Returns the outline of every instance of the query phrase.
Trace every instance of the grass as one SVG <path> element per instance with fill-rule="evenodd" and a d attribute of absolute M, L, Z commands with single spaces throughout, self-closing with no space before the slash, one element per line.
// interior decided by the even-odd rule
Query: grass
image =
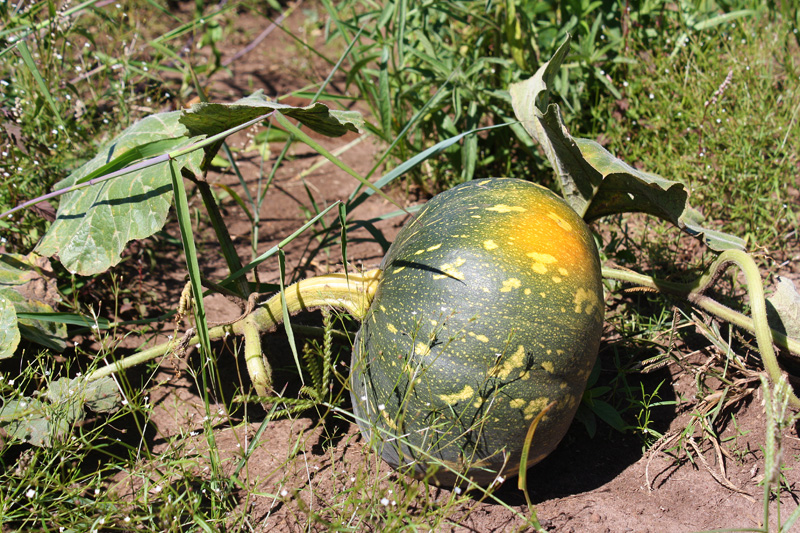
<path fill-rule="evenodd" d="M 768 11 L 752 19 L 727 23 L 702 33 L 691 34 L 673 56 L 674 42 L 664 42 L 660 47 L 631 48 L 631 54 L 640 60 L 621 73 L 622 97 L 609 99 L 593 109 L 595 123 L 587 133 L 602 138 L 608 148 L 644 169 L 688 184 L 693 190 L 693 201 L 709 219 L 719 221 L 717 227 L 748 239 L 749 247 L 775 253 L 781 259 L 796 241 L 798 227 L 797 192 L 787 188 L 800 163 L 800 63 L 794 25 Z M 651 149 L 657 142 L 660 150 Z"/>
<path fill-rule="evenodd" d="M 719 228 L 748 238 L 751 248 L 766 250 L 779 264 L 797 251 L 797 196 L 789 188 L 800 164 L 800 73 L 796 12 L 773 10 L 697 30 L 698 21 L 714 20 L 720 11 L 696 7 L 694 27 L 664 5 L 621 16 L 622 4 L 613 2 L 606 13 L 589 3 L 519 2 L 516 16 L 504 5 L 487 14 L 483 3 L 467 2 L 409 4 L 345 2 L 324 27 L 334 39 L 346 35 L 355 42 L 345 68 L 352 88 L 372 109 L 372 132 L 395 149 L 381 157 L 403 159 L 467 129 L 509 120 L 508 98 L 491 90 L 529 74 L 568 30 L 579 37 L 568 77 L 558 81 L 572 132 L 598 138 L 622 159 L 692 186 L 695 202 Z M 118 377 L 126 404 L 113 415 L 95 415 L 48 449 L 0 440 L 0 519 L 3 528 L 34 530 L 259 530 L 274 526 L 273 513 L 308 530 L 445 529 L 464 521 L 484 502 L 505 506 L 519 527 L 525 527 L 528 510 L 496 502 L 495 488 L 471 493 L 439 490 L 389 471 L 377 456 L 348 434 L 346 361 L 351 341 L 333 341 L 337 330 L 353 329 L 352 322 L 325 318 L 320 341 L 302 343 L 304 387 L 293 364 L 276 370 L 293 385 L 271 400 L 268 413 L 241 401 L 250 388 L 240 377 L 242 347 L 232 342 L 214 344 L 218 357 L 192 355 L 171 373 L 156 365 Z M 0 135 L 0 210 L 46 191 L 122 127 L 164 105 L 181 105 L 219 72 L 227 18 L 235 13 L 196 1 L 193 13 L 178 14 L 151 3 L 90 4 L 77 18 L 65 18 L 35 1 L 30 8 L 1 7 L 0 102 L 8 124 Z M 676 462 L 697 461 L 697 449 L 740 439 L 734 408 L 753 397 L 759 364 L 750 354 L 749 339 L 721 331 L 674 302 L 649 293 L 633 293 L 611 301 L 608 336 L 615 344 L 604 350 L 580 420 L 596 438 L 615 438 L 619 429 L 637 434 L 643 448 L 672 453 Z M 531 144 L 509 148 L 519 140 L 513 129 L 500 127 L 453 146 L 413 178 L 422 189 L 436 191 L 466 179 L 496 173 L 550 178 Z M 45 389 L 52 382 L 126 353 L 121 330 L 82 332 L 90 346 L 58 357 L 26 345 L 18 360 L 0 362 L 0 397 L 4 402 Z M 603 226 L 605 255 L 621 264 L 661 267 L 686 244 L 666 228 L 634 217 L 618 217 Z M 89 280 L 59 274 L 60 290 L 74 311 L 90 316 L 96 305 L 141 308 L 165 305 L 109 274 Z M 47 225 L 32 211 L 11 222 L 1 221 L 4 251 L 28 253 Z M 256 188 L 239 202 L 252 211 L 251 255 L 256 257 L 260 208 L 278 165 L 259 174 Z M 770 402 L 771 438 L 765 449 L 773 472 L 781 466 L 778 437 L 791 419 L 777 400 Z M 665 364 L 694 381 L 691 395 L 671 395 Z M 694 418 L 676 433 L 667 433 L 663 413 L 677 405 Z M 537 39 L 523 42 L 507 38 L 516 19 L 534 24 Z M 25 49 L 10 38 L 34 23 L 45 29 L 31 34 Z M 640 245 L 642 234 L 667 236 L 667 247 Z M 789 491 L 776 475 L 765 484 L 765 502 L 773 491 Z M 148 245 L 139 258 L 158 262 L 165 248 Z M 698 268 L 705 258 L 693 251 L 680 257 Z M 435 25 L 430 42 L 423 42 L 421 24 Z M 184 52 L 183 43 L 191 36 L 200 47 Z M 702 359 L 686 357 L 701 347 L 709 355 Z M 270 430 L 288 425 L 292 430 L 284 437 Z M 764 395 L 780 397 L 780 391 L 763 386 Z M 383 10 L 409 8 L 409 17 Z M 317 28 L 320 9 L 306 26 Z M 463 32 L 481 26 L 486 32 Z M 675 42 L 685 32 L 685 45 Z"/>

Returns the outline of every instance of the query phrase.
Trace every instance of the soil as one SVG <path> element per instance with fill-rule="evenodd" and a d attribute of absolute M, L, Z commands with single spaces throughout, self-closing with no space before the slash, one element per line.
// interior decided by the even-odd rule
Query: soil
<path fill-rule="evenodd" d="M 765 415 L 758 380 L 746 384 L 744 397 L 725 407 L 719 417 L 718 448 L 698 431 L 676 451 L 677 436 L 693 421 L 693 410 L 698 404 L 693 374 L 673 363 L 650 374 L 631 372 L 629 382 L 652 391 L 662 380 L 661 401 L 681 399 L 677 404 L 654 408 L 652 427 L 666 436 L 645 452 L 640 438 L 614 431 L 601 423 L 594 438 L 577 422 L 556 451 L 528 472 L 529 489 L 541 523 L 550 532 L 680 532 L 721 528 L 756 528 L 761 524 L 763 495 Z M 237 502 L 236 514 L 247 513 L 254 531 L 326 531 L 325 522 L 312 522 L 312 515 L 324 518 L 326 508 L 339 506 L 356 480 L 374 479 L 374 498 L 391 500 L 392 490 L 405 482 L 371 454 L 355 426 L 339 415 L 328 415 L 333 422 L 321 423 L 316 411 L 267 422 L 259 405 L 229 413 L 232 403 L 218 401 L 219 418 L 213 434 L 225 472 L 232 472 L 263 424 L 267 426 L 240 476 L 250 487 L 251 495 Z M 156 477 L 158 455 L 181 453 L 193 458 L 198 473 L 208 466 L 207 436 L 203 434 L 203 397 L 189 371 L 196 357 L 190 352 L 188 360 L 165 360 L 152 379 L 158 385 L 149 392 L 153 410 L 147 437 L 153 453 L 155 485 L 171 482 Z M 319 159 L 314 152 L 296 143 L 290 162 L 277 173 L 261 211 L 259 254 L 278 243 L 308 219 L 309 191 L 319 207 L 346 197 L 357 185 L 353 178 L 328 164 L 300 178 Z M 214 83 L 210 94 L 215 101 L 232 101 L 259 88 L 276 97 L 325 78 L 327 70 L 299 51 L 285 32 L 275 31 L 252 51 L 231 64 L 231 76 Z M 529 513 L 516 479 L 508 479 L 493 495 L 498 499 L 480 499 L 480 495 L 454 495 L 450 490 L 419 485 L 418 491 L 439 502 L 461 499 L 448 521 L 429 525 L 433 531 L 510 531 L 527 527 L 521 517 Z M 287 275 L 294 279 L 342 269 L 340 248 L 335 243 L 321 248 L 316 239 L 305 234 L 286 247 Z M 164 301 L 177 303 L 185 276 L 179 252 L 160 251 L 158 264 L 142 272 L 142 281 Z M 796 508 L 800 494 L 800 441 L 797 427 L 789 427 L 784 434 L 785 489 L 780 494 L 781 516 L 785 517 Z M 349 234 L 348 259 L 355 268 L 377 268 L 386 249 L 366 230 Z M 266 338 L 276 370 L 276 389 L 286 384 L 288 397 L 298 388 L 290 369 L 294 361 L 279 333 Z M 251 224 L 232 200 L 223 200 L 224 218 L 243 258 L 250 259 Z M 216 398 L 230 398 L 239 386 L 247 390 L 247 377 L 226 345 L 214 345 L 219 350 L 223 383 L 231 383 L 230 390 L 213 391 Z M 361 174 L 372 166 L 379 149 L 368 138 L 341 156 Z M 211 324 L 238 318 L 243 306 L 217 295 L 205 301 Z M 228 42 L 230 57 L 264 28 L 243 16 Z M 351 215 L 365 221 L 398 209 L 376 195 Z M 246 182 L 252 188 L 260 175 L 261 156 L 246 152 L 238 159 Z M 259 280 L 277 284 L 279 274 L 277 257 L 258 267 Z M 389 243 L 408 216 L 374 223 Z M 125 494 L 140 488 L 142 481 L 121 472 L 112 489 Z M 237 178 L 230 172 L 209 174 L 210 183 L 223 183 L 243 194 Z M 212 232 L 206 232 L 200 250 L 201 259 L 219 257 Z M 220 261 L 201 264 L 210 279 L 219 279 L 228 273 Z M 698 365 L 717 357 L 713 349 L 704 345 L 692 356 Z M 401 207 L 418 203 L 406 190 L 397 190 L 392 196 Z M 318 139 L 332 150 L 357 138 L 352 134 L 340 139 Z M 610 335 L 601 350 L 601 358 L 613 362 L 615 347 Z M 233 147 L 242 149 L 250 140 L 245 133 L 230 140 Z M 299 11 L 287 23 L 297 31 L 303 16 Z M 303 315 L 297 320 L 320 325 L 319 315 Z M 771 519 L 776 520 L 779 500 L 770 501 Z M 344 91 L 344 83 L 335 77 L 331 90 Z M 415 501 L 395 502 L 413 512 Z M 177 225 L 170 225 L 167 232 L 177 236 Z"/>

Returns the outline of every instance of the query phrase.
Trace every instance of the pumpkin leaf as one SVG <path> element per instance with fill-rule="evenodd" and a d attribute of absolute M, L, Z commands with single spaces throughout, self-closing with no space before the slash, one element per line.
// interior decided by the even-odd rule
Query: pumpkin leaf
<path fill-rule="evenodd" d="M 38 253 L 48 257 L 58 254 L 61 262 L 71 272 L 88 275 L 102 272 L 121 261 L 121 253 L 129 241 L 148 237 L 163 228 L 172 199 L 171 177 L 165 162 L 134 171 L 120 178 L 103 182 L 68 193 L 61 200 L 56 219 L 36 249 Z M 123 166 L 135 161 L 141 155 L 150 153 L 149 147 L 174 150 L 187 146 L 199 138 L 189 136 L 187 128 L 179 122 L 182 113 L 178 111 L 151 115 L 129 127 L 107 145 L 92 159 L 56 185 L 56 189 L 65 188 L 83 180 L 100 169 L 111 170 L 108 163 L 116 161 Z M 203 152 L 198 150 L 176 158 L 177 166 L 199 174 Z M 136 157 L 129 157 L 127 152 L 133 152 Z"/>
<path fill-rule="evenodd" d="M 273 111 L 278 111 L 284 115 L 298 120 L 313 131 L 329 137 L 338 137 L 350 132 L 360 132 L 364 125 L 364 120 L 360 113 L 353 111 L 332 110 L 320 102 L 304 107 L 299 107 L 278 103 L 267 98 L 262 91 L 258 91 L 233 103 L 201 103 L 192 105 L 190 109 L 183 112 L 180 121 L 188 130 L 190 135 L 214 135 L 249 121 Z"/>
<path fill-rule="evenodd" d="M 93 411 L 97 413 L 113 412 L 120 406 L 121 396 L 118 387 L 111 376 L 106 376 L 97 380 L 87 381 L 83 376 L 72 379 L 62 378 L 52 382 L 46 393 L 46 397 L 51 403 L 68 405 L 82 410 L 84 406 L 88 407 Z"/>
<path fill-rule="evenodd" d="M 8 358 L 14 355 L 14 353 L 21 339 L 17 321 L 16 313 L 14 304 L 8 299 L 4 297 L 2 291 L 0 291 L 0 359 Z"/>
<path fill-rule="evenodd" d="M 19 342 L 21 337 L 55 350 L 61 351 L 65 348 L 66 328 L 64 324 L 51 321 L 41 321 L 34 318 L 19 318 L 23 314 L 51 313 L 59 298 L 54 278 L 46 276 L 52 271 L 48 259 L 32 253 L 26 256 L 15 254 L 0 254 L 0 329 L 0 359 L 12 356 Z"/>
<path fill-rule="evenodd" d="M 713 250 L 744 249 L 745 241 L 737 237 L 703 227 L 701 214 L 688 204 L 689 191 L 682 183 L 636 169 L 617 158 L 595 141 L 572 137 L 563 122 L 559 106 L 548 101 L 554 78 L 569 49 L 569 37 L 556 52 L 552 59 L 543 65 L 531 79 L 511 85 L 509 89 L 515 114 L 531 137 L 539 143 L 555 171 L 565 199 L 576 212 L 589 222 L 610 214 L 630 212 L 643 212 L 670 222 L 691 235 L 704 240 Z"/>
<path fill-rule="evenodd" d="M 55 413 L 50 403 L 35 399 L 24 397 L 20 399 L 6 401 L 0 408 L 0 425 L 5 431 L 9 439 L 29 443 L 36 446 L 50 446 L 54 439 L 62 437 L 77 420 L 65 417 L 63 413 Z"/>
<path fill-rule="evenodd" d="M 768 317 L 771 327 L 777 331 L 783 333 L 788 337 L 795 339 L 800 339 L 800 295 L 791 280 L 785 277 L 777 276 L 776 291 L 766 300 Z"/>
<path fill-rule="evenodd" d="M 74 425 L 85 419 L 85 406 L 96 412 L 111 412 L 119 408 L 121 397 L 118 389 L 111 376 L 88 382 L 85 377 L 71 378 L 63 378 L 53 381 L 45 394 L 40 398 L 23 398 L 6 401 L 0 408 L 0 425 L 11 439 L 29 443 L 41 447 L 50 447 L 56 442 L 64 440 Z"/>

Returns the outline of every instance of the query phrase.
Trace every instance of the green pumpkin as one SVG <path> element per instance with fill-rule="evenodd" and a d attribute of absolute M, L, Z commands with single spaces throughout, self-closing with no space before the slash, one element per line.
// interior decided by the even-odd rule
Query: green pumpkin
<path fill-rule="evenodd" d="M 364 436 L 376 446 L 386 462 L 419 477 L 439 467 L 431 481 L 452 486 L 460 480 L 455 471 L 484 486 L 498 477 L 518 474 L 527 430 L 540 412 L 552 403 L 535 431 L 526 468 L 538 462 L 552 452 L 566 432 L 576 412 L 598 351 L 604 314 L 599 258 L 593 238 L 584 221 L 561 199 L 541 186 L 515 179 L 501 178 L 469 182 L 433 197 L 418 216 L 403 228 L 383 261 L 381 279 L 354 346 L 351 380 L 353 410 Z"/>

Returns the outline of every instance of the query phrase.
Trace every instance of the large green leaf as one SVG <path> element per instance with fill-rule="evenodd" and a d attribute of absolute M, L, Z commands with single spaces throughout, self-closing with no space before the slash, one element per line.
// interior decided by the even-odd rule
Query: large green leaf
<path fill-rule="evenodd" d="M 46 256 L 58 255 L 61 262 L 70 271 L 85 275 L 103 272 L 120 261 L 122 251 L 130 240 L 147 238 L 163 227 L 172 199 L 172 185 L 167 161 L 132 172 L 114 180 L 106 181 L 69 193 L 62 198 L 55 221 L 37 248 L 37 252 Z M 57 184 L 55 188 L 64 188 L 74 184 L 115 160 L 128 163 L 135 160 L 124 156 L 131 151 L 142 153 L 142 147 L 155 146 L 173 151 L 197 141 L 198 137 L 190 137 L 187 128 L 179 122 L 181 111 L 152 115 L 136 123 L 124 131 L 90 161 Z M 198 174 L 203 155 L 201 149 L 177 158 L 178 166 Z M 174 143 L 158 142 L 175 139 Z"/>
<path fill-rule="evenodd" d="M 552 59 L 543 65 L 531 79 L 511 85 L 509 89 L 515 114 L 525 129 L 540 145 L 555 170 L 566 201 L 588 222 L 609 214 L 628 212 L 644 212 L 669 221 L 688 233 L 705 241 L 711 248 L 719 251 L 729 249 L 744 249 L 745 242 L 737 237 L 703 227 L 701 214 L 688 204 L 689 191 L 683 184 L 650 173 L 639 171 L 616 157 L 595 141 L 572 137 L 564 124 L 557 104 L 548 103 L 552 83 L 569 49 L 569 38 L 556 52 Z"/>
<path fill-rule="evenodd" d="M 121 398 L 118 388 L 111 377 L 105 377 L 98 380 L 89 382 L 82 377 L 72 379 L 61 378 L 53 382 L 42 399 L 25 397 L 7 401 L 0 407 L 0 425 L 11 439 L 26 442 L 36 446 L 51 446 L 56 442 L 64 440 L 74 425 L 85 419 L 85 406 L 96 412 L 112 412 L 119 407 Z"/>
<path fill-rule="evenodd" d="M 59 298 L 54 279 L 47 274 L 51 271 L 48 259 L 33 253 L 26 256 L 15 254 L 0 254 L 0 329 L 0 359 L 13 355 L 21 335 L 31 341 L 59 351 L 65 348 L 66 327 L 62 324 L 50 321 L 41 321 L 33 319 L 21 319 L 17 324 L 17 314 L 22 313 L 51 313 Z"/>
<path fill-rule="evenodd" d="M 331 137 L 341 136 L 348 132 L 359 132 L 363 128 L 364 120 L 360 113 L 353 111 L 331 110 L 324 104 L 318 103 L 304 107 L 297 107 L 279 103 L 268 99 L 259 91 L 233 103 L 202 103 L 194 105 L 181 116 L 180 122 L 187 127 L 191 135 L 205 134 L 211 136 L 227 130 L 273 111 L 278 111 L 284 115 L 298 120 L 315 132 Z"/>

